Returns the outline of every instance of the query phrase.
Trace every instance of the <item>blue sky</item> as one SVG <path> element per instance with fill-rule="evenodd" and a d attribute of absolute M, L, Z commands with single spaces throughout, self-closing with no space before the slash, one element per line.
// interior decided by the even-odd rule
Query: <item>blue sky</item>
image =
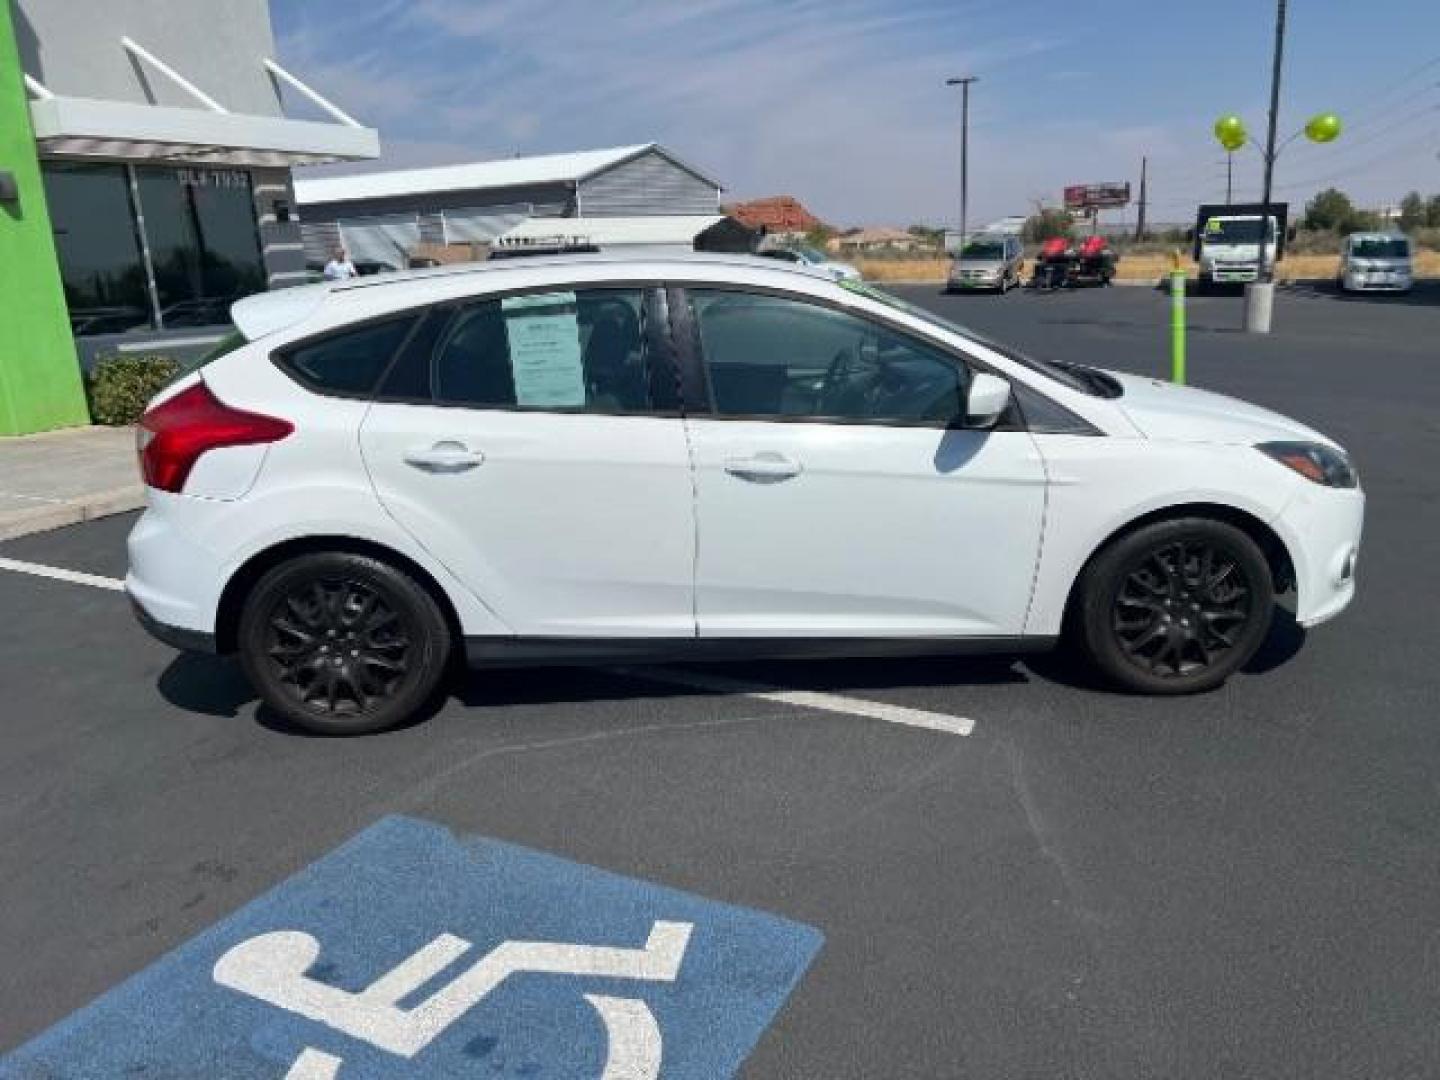
<path fill-rule="evenodd" d="M 272 0 L 272 20 L 282 62 L 381 133 L 385 158 L 369 168 L 447 163 L 657 140 L 723 181 L 731 198 L 790 192 L 835 224 L 953 222 L 958 216 L 959 96 L 942 84 L 948 74 L 977 73 L 971 108 L 971 214 L 977 220 L 1027 211 L 1036 200 L 1056 201 L 1064 184 L 1138 178 L 1140 155 L 1149 154 L 1153 220 L 1185 220 L 1199 201 L 1224 197 L 1224 154 L 1208 132 L 1216 115 L 1233 110 L 1263 137 L 1274 14 L 1270 0 L 1094 0 L 1078 3 L 1049 0 Z M 1332 182 L 1369 206 L 1396 200 L 1411 188 L 1440 193 L 1440 0 L 1291 0 L 1280 129 L 1283 137 L 1316 111 L 1334 110 L 1349 124 L 1343 138 L 1326 147 L 1295 141 L 1276 166 L 1279 195 L 1300 201 Z M 1235 156 L 1237 198 L 1258 197 L 1259 155 L 1250 149 Z"/>

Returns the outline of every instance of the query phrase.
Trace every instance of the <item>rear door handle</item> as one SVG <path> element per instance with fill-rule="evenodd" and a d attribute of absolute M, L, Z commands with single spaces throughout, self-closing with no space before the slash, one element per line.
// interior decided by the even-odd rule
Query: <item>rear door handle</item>
<path fill-rule="evenodd" d="M 727 459 L 724 466 L 726 472 L 739 478 L 759 482 L 772 482 L 793 478 L 803 472 L 800 462 L 773 452 L 761 452 L 749 457 L 739 457 Z"/>
<path fill-rule="evenodd" d="M 483 463 L 485 457 L 481 452 L 471 450 L 459 441 L 442 441 L 428 447 L 417 447 L 406 450 L 404 460 L 407 464 L 425 471 L 440 473 L 449 473 L 466 471 Z"/>

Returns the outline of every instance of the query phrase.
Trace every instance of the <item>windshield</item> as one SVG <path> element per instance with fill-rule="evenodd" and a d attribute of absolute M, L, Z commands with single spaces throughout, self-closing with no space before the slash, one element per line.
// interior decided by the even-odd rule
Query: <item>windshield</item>
<path fill-rule="evenodd" d="M 961 253 L 962 259 L 995 260 L 1003 258 L 1004 254 L 1003 243 L 991 241 L 973 241 L 965 245 Z"/>
<path fill-rule="evenodd" d="M 812 247 L 802 245 L 792 249 L 805 261 L 809 263 L 822 263 L 828 260 L 828 256 Z"/>
<path fill-rule="evenodd" d="M 1067 387 L 1094 396 L 1119 397 L 1119 384 L 1096 370 L 1078 364 L 1053 362 L 1031 357 L 1013 348 L 996 342 L 963 325 L 948 320 L 892 294 L 862 281 L 848 279 L 837 282 L 841 287 L 904 313 L 942 330 L 961 335 L 1029 369 L 1037 372 Z"/>
<path fill-rule="evenodd" d="M 1352 254 L 1357 257 L 1366 258 L 1407 258 L 1410 254 L 1408 241 L 1403 237 L 1387 238 L 1363 239 L 1353 242 Z"/>
<path fill-rule="evenodd" d="M 1207 221 L 1203 236 L 1204 242 L 1211 244 L 1254 244 L 1259 242 L 1261 231 L 1261 220 L 1257 218 L 1234 218 L 1228 219 L 1212 218 Z M 1274 221 L 1271 220 L 1267 232 L 1267 240 L 1274 241 Z"/>

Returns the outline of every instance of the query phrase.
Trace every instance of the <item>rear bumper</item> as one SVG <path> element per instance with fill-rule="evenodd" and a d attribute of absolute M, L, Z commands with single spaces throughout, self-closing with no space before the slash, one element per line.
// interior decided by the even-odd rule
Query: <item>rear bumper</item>
<path fill-rule="evenodd" d="M 173 648 L 188 652 L 216 653 L 216 640 L 213 634 L 172 625 L 160 621 L 150 614 L 136 598 L 131 596 L 132 611 L 140 625 L 155 639 Z"/>

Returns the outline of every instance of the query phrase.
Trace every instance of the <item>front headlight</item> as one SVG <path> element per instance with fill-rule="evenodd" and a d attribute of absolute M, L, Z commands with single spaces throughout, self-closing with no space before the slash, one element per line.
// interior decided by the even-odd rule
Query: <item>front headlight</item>
<path fill-rule="evenodd" d="M 1296 441 L 1275 441 L 1256 445 L 1256 449 L 1315 483 L 1334 488 L 1355 488 L 1358 484 L 1358 476 L 1347 456 L 1343 452 L 1324 444 Z"/>

